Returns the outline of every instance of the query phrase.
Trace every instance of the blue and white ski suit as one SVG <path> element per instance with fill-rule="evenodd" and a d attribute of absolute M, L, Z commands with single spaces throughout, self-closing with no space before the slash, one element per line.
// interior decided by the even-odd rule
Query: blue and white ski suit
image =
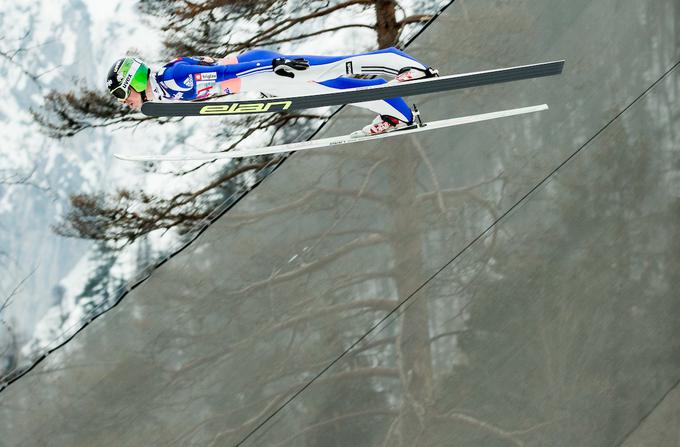
<path fill-rule="evenodd" d="M 244 92 L 259 92 L 274 96 L 288 96 L 327 93 L 345 89 L 385 84 L 385 79 L 355 79 L 350 75 L 380 75 L 395 76 L 401 68 L 408 67 L 424 68 L 428 67 L 395 47 L 381 50 L 346 56 L 286 55 L 269 50 L 257 49 L 222 59 L 217 63 L 204 61 L 200 58 L 186 57 L 179 58 L 165 65 L 151 77 L 155 100 L 190 100 L 206 98 L 214 95 Z M 410 108 L 402 98 L 395 98 L 352 104 L 383 115 L 389 115 L 405 122 L 411 122 L 413 118 Z M 274 74 L 271 61 L 276 58 L 304 58 L 311 64 L 306 70 L 296 71 L 294 79 Z"/>

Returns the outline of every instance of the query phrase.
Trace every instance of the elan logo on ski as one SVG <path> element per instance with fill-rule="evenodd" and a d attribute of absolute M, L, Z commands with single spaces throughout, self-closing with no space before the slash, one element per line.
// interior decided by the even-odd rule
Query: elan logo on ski
<path fill-rule="evenodd" d="M 199 112 L 201 115 L 220 114 L 236 114 L 253 113 L 276 112 L 280 112 L 289 109 L 292 104 L 292 101 L 278 101 L 280 102 L 258 103 L 248 103 L 244 104 L 238 103 L 233 103 L 229 105 L 209 105 L 203 106 Z"/>

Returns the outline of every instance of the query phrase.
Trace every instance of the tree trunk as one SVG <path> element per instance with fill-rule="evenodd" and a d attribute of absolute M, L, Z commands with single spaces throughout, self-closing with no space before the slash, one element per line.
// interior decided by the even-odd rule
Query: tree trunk
<path fill-rule="evenodd" d="M 428 299 L 426 294 L 419 294 L 406 305 L 401 316 L 401 327 L 397 339 L 398 359 L 402 383 L 403 400 L 399 433 L 400 442 L 393 445 L 409 446 L 417 445 L 419 437 L 426 427 L 427 416 L 426 411 L 431 400 L 432 388 L 432 357 L 430 343 Z M 411 293 L 426 276 L 425 264 L 419 220 L 413 217 L 417 215 L 416 196 L 418 187 L 416 177 L 420 161 L 415 152 L 407 153 L 404 148 L 400 154 L 395 154 L 394 162 L 390 167 L 393 187 L 392 192 L 398 204 L 394 209 L 395 234 L 399 235 L 393 244 L 394 256 L 397 261 L 395 278 L 399 299 L 403 299 Z"/>
<path fill-rule="evenodd" d="M 396 2 L 393 0 L 376 0 L 375 4 L 376 14 L 376 30 L 379 49 L 386 48 L 394 45 L 397 43 L 399 36 L 399 28 L 396 17 Z"/>

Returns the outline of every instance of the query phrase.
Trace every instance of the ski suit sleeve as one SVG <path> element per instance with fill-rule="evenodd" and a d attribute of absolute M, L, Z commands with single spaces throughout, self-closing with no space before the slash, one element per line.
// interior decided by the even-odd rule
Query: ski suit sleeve
<path fill-rule="evenodd" d="M 236 78 L 241 74 L 264 71 L 271 71 L 272 63 L 271 59 L 256 61 L 223 65 L 206 65 L 178 64 L 172 67 L 172 76 L 177 83 L 181 82 L 189 76 L 193 76 L 200 73 L 204 75 L 214 76 L 215 82 L 220 82 Z"/>

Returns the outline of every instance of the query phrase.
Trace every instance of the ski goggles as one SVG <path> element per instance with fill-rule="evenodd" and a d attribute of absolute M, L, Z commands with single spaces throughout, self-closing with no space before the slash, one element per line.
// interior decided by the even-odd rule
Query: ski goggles
<path fill-rule="evenodd" d="M 130 92 L 130 88 L 125 88 L 121 86 L 119 86 L 111 90 L 110 89 L 110 93 L 119 101 L 122 102 L 126 100 L 129 96 Z"/>
<path fill-rule="evenodd" d="M 136 75 L 138 70 L 141 66 L 141 62 L 135 59 L 134 61 L 128 70 L 126 75 L 122 83 L 118 86 L 111 90 L 109 92 L 121 102 L 125 101 L 130 95 L 131 84 Z"/>

